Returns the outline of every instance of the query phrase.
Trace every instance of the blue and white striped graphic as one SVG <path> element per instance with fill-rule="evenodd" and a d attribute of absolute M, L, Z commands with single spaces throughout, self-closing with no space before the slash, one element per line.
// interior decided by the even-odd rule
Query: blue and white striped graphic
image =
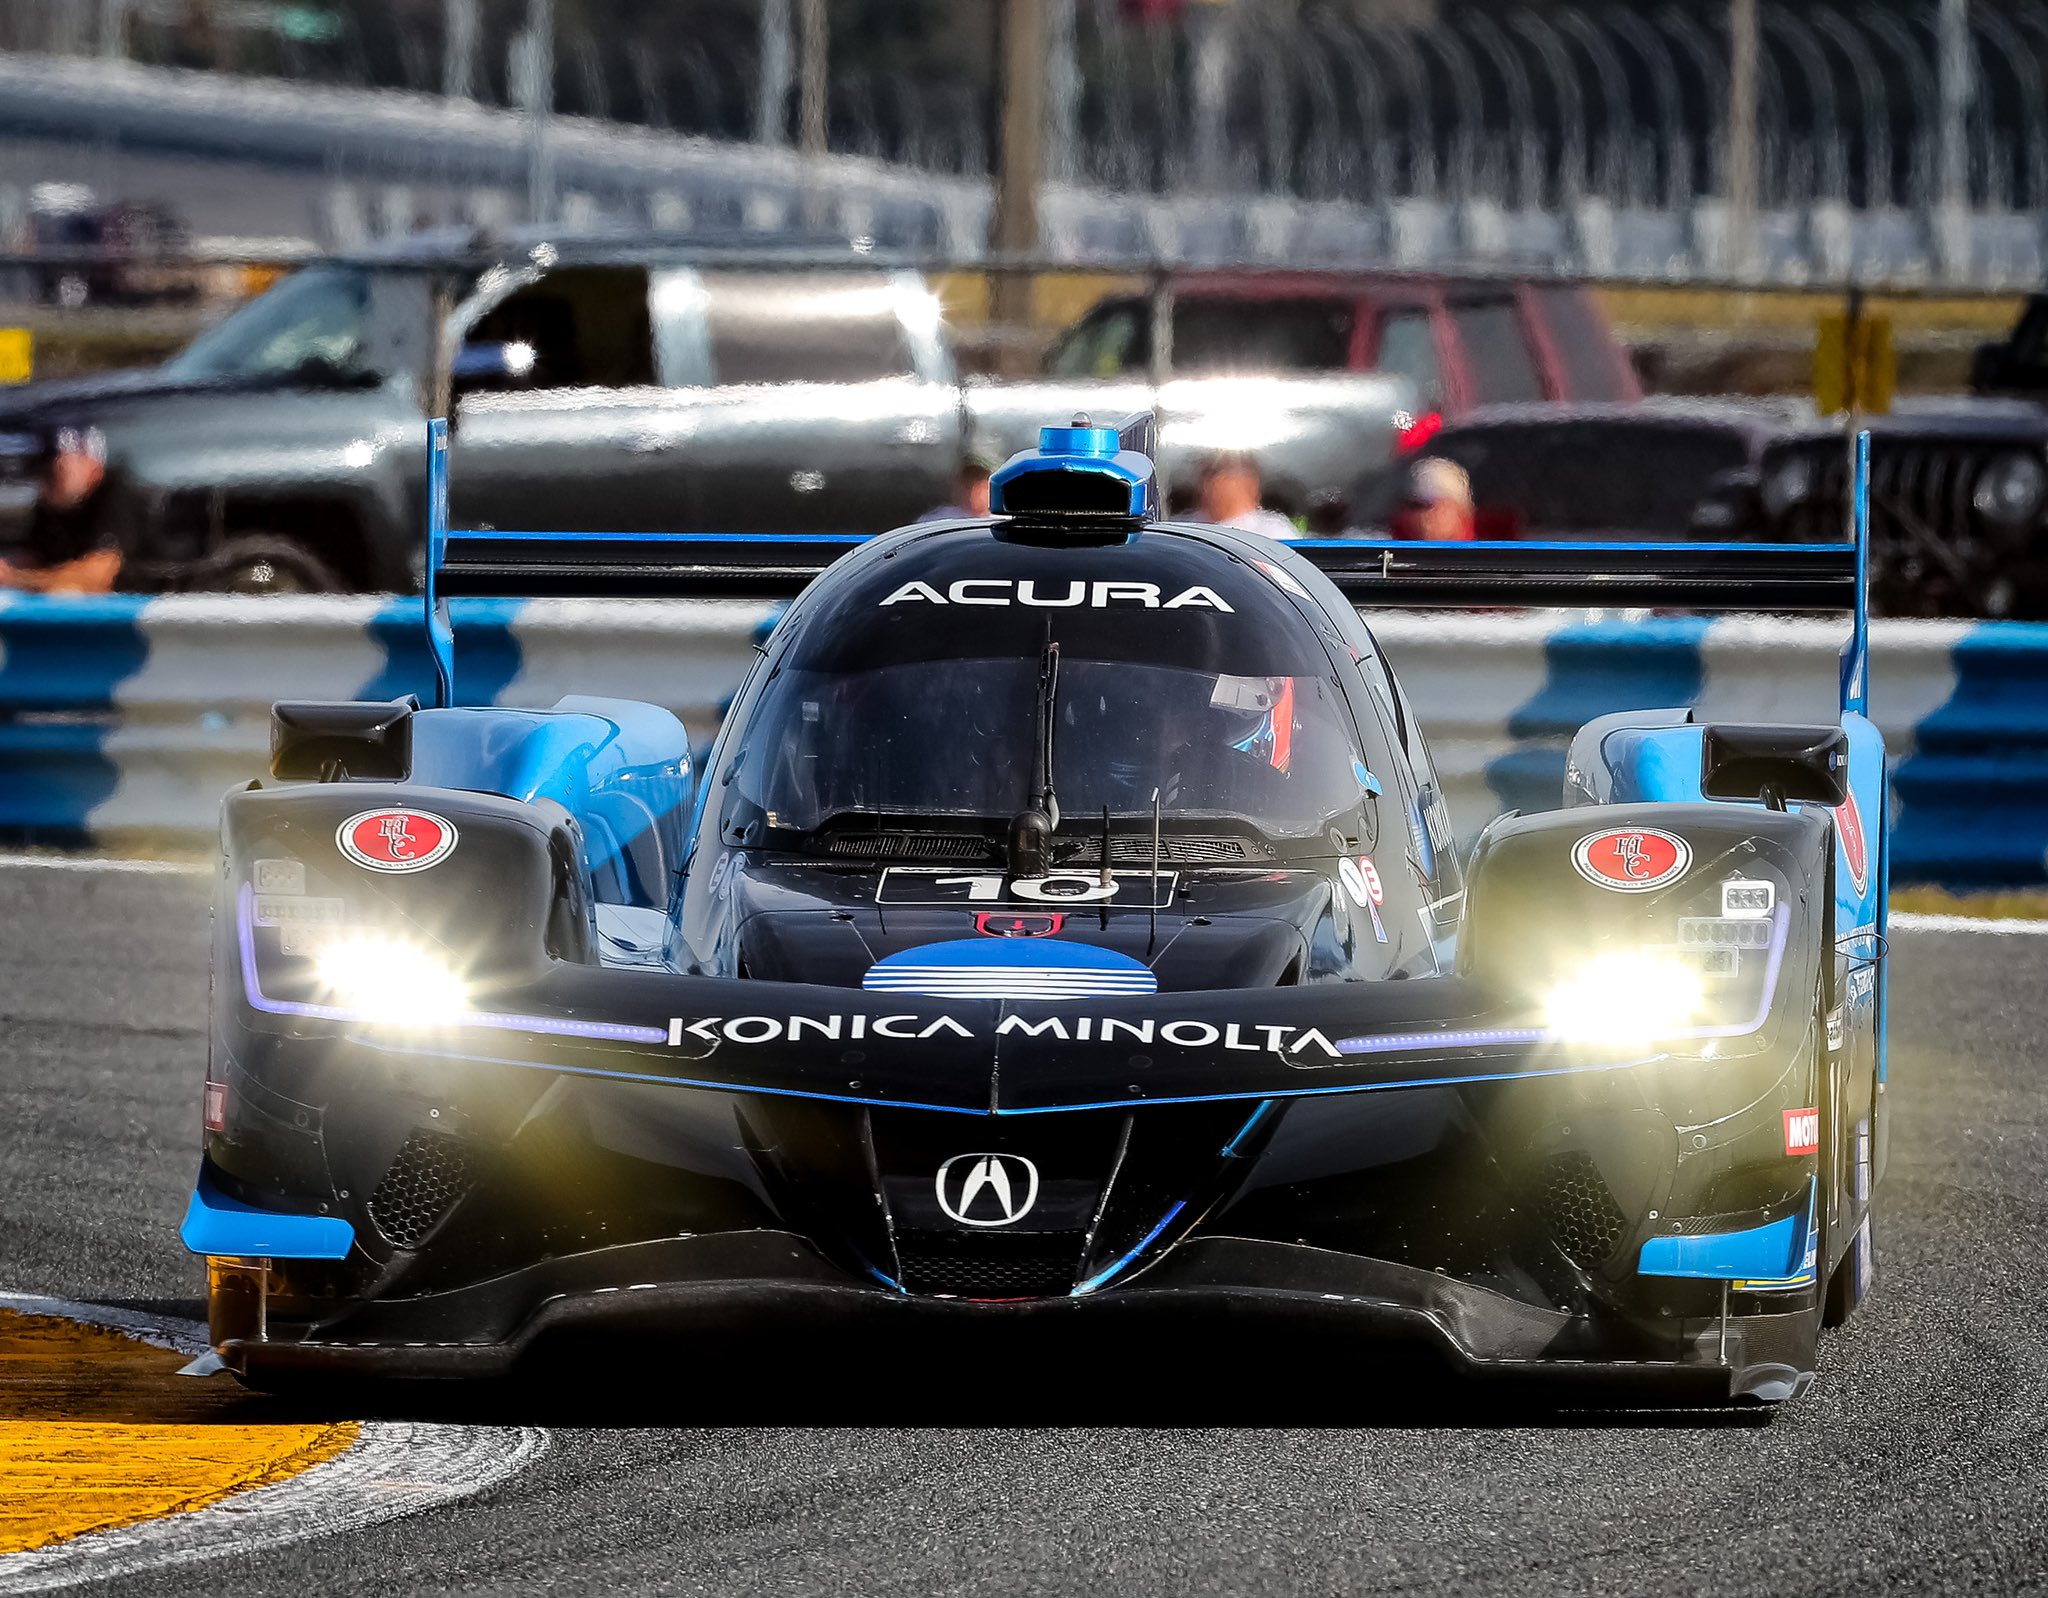
<path fill-rule="evenodd" d="M 270 702 L 278 698 L 432 697 L 434 679 L 417 599 L 3 596 L 0 610 L 0 834 L 88 846 L 144 833 L 205 841 L 216 829 L 220 794 L 266 772 Z M 1376 614 L 1370 618 L 1428 736 L 1459 833 L 1467 839 L 1501 809 L 1545 810 L 1558 804 L 1566 745 L 1580 723 L 1608 711 L 1693 703 L 1704 717 L 1825 722 L 1835 717 L 1837 657 L 1847 620 Z M 1894 783 L 1893 880 L 1968 889 L 2048 883 L 2048 625 L 1884 622 L 1873 624 L 1870 708 L 1891 749 Z M 545 706 L 572 692 L 649 700 L 675 711 L 698 739 L 710 735 L 775 608 L 737 601 L 456 601 L 461 703 Z"/>
<path fill-rule="evenodd" d="M 1063 1000 L 1093 997 L 1143 995 L 1156 993 L 1156 978 L 1142 962 L 1114 951 L 1060 939 L 982 937 L 921 946 L 886 957 L 866 973 L 862 986 L 869 991 L 903 993 L 942 998 Z"/>

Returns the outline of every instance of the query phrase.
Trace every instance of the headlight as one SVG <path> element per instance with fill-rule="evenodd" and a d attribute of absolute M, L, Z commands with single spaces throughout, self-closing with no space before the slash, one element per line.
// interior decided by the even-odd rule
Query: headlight
<path fill-rule="evenodd" d="M 1642 951 L 1617 951 L 1596 957 L 1555 985 L 1545 1000 L 1543 1016 L 1546 1029 L 1557 1038 L 1570 1042 L 1642 1045 L 1699 1023 L 1707 1005 L 1703 979 L 1697 965 L 1669 955 Z"/>
<path fill-rule="evenodd" d="M 1794 506 L 1807 498 L 1814 485 L 1814 464 L 1810 456 L 1802 453 L 1785 455 L 1765 476 L 1759 491 L 1766 511 L 1774 520 L 1783 516 Z"/>
<path fill-rule="evenodd" d="M 422 1027 L 445 1024 L 459 1017 L 468 1006 L 466 984 L 433 955 L 415 946 L 376 936 L 351 936 L 330 943 L 318 955 L 315 968 L 318 980 L 329 990 L 336 1005 L 375 1021 Z"/>
<path fill-rule="evenodd" d="M 2035 453 L 2015 451 L 1995 459 L 1979 476 L 1973 494 L 1974 507 L 1985 519 L 2001 527 L 2022 527 L 2034 521 L 2048 497 L 2048 468 Z"/>

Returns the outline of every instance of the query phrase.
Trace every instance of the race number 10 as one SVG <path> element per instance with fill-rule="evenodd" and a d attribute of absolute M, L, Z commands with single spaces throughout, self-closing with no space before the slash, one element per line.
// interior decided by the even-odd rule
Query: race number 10
<path fill-rule="evenodd" d="M 1104 884 L 1096 872 L 1054 872 L 1038 878 L 1012 879 L 999 872 L 958 873 L 943 868 L 893 867 L 884 870 L 877 894 L 878 903 L 933 905 L 954 904 L 980 906 L 1013 903 L 1076 905 L 1113 904 L 1121 908 L 1164 908 L 1171 900 L 1177 875 L 1164 871 L 1155 879 L 1150 872 L 1113 873 L 1111 882 Z"/>

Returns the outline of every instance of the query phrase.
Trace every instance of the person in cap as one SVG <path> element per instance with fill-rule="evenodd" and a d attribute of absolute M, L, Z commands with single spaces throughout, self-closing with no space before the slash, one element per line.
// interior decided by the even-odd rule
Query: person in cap
<path fill-rule="evenodd" d="M 43 472 L 24 550 L 14 559 L 0 560 L 0 586 L 33 592 L 97 594 L 113 591 L 121 572 L 131 506 L 119 483 L 109 476 L 105 439 L 97 428 L 63 426 L 55 431 L 52 452 Z"/>
<path fill-rule="evenodd" d="M 1297 536 L 1296 527 L 1286 516 L 1262 506 L 1262 478 L 1257 460 L 1249 452 L 1229 451 L 1211 455 L 1203 462 L 1199 480 L 1198 520 L 1283 541 Z"/>
<path fill-rule="evenodd" d="M 1426 541 L 1470 541 L 1476 537 L 1474 500 L 1468 473 L 1453 461 L 1440 457 L 1423 457 L 1411 469 L 1407 499 L 1392 521 L 1396 537 Z"/>
<path fill-rule="evenodd" d="M 918 518 L 919 522 L 982 518 L 990 515 L 990 482 L 995 462 L 984 452 L 973 451 L 963 458 L 957 472 L 953 500 L 929 510 Z"/>

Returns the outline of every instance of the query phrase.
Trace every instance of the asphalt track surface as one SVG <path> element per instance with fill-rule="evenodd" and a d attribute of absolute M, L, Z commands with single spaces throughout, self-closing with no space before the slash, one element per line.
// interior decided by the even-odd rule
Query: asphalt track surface
<path fill-rule="evenodd" d="M 1824 1346 L 1822 1379 L 1805 1399 L 1774 1413 L 1596 1411 L 1517 1401 L 1426 1376 L 1374 1346 L 1264 1340 L 1194 1323 L 1173 1340 L 979 1339 L 957 1348 L 851 1342 L 829 1325 L 767 1340 L 645 1350 L 638 1363 L 590 1357 L 436 1409 L 435 1418 L 551 1428 L 539 1462 L 476 1498 L 353 1534 L 99 1585 L 120 1594 L 665 1591 L 686 1593 L 1723 1592 L 2019 1591 L 2048 1585 L 2048 1058 L 2048 938 L 1939 930 L 1895 937 L 1893 1156 L 1883 1199 L 1878 1296 Z M 0 1268 L 6 1287 L 196 1315 L 199 1274 L 173 1236 L 196 1158 L 207 908 L 197 878 L 0 867 L 0 1006 L 9 1039 L 0 1095 Z"/>

